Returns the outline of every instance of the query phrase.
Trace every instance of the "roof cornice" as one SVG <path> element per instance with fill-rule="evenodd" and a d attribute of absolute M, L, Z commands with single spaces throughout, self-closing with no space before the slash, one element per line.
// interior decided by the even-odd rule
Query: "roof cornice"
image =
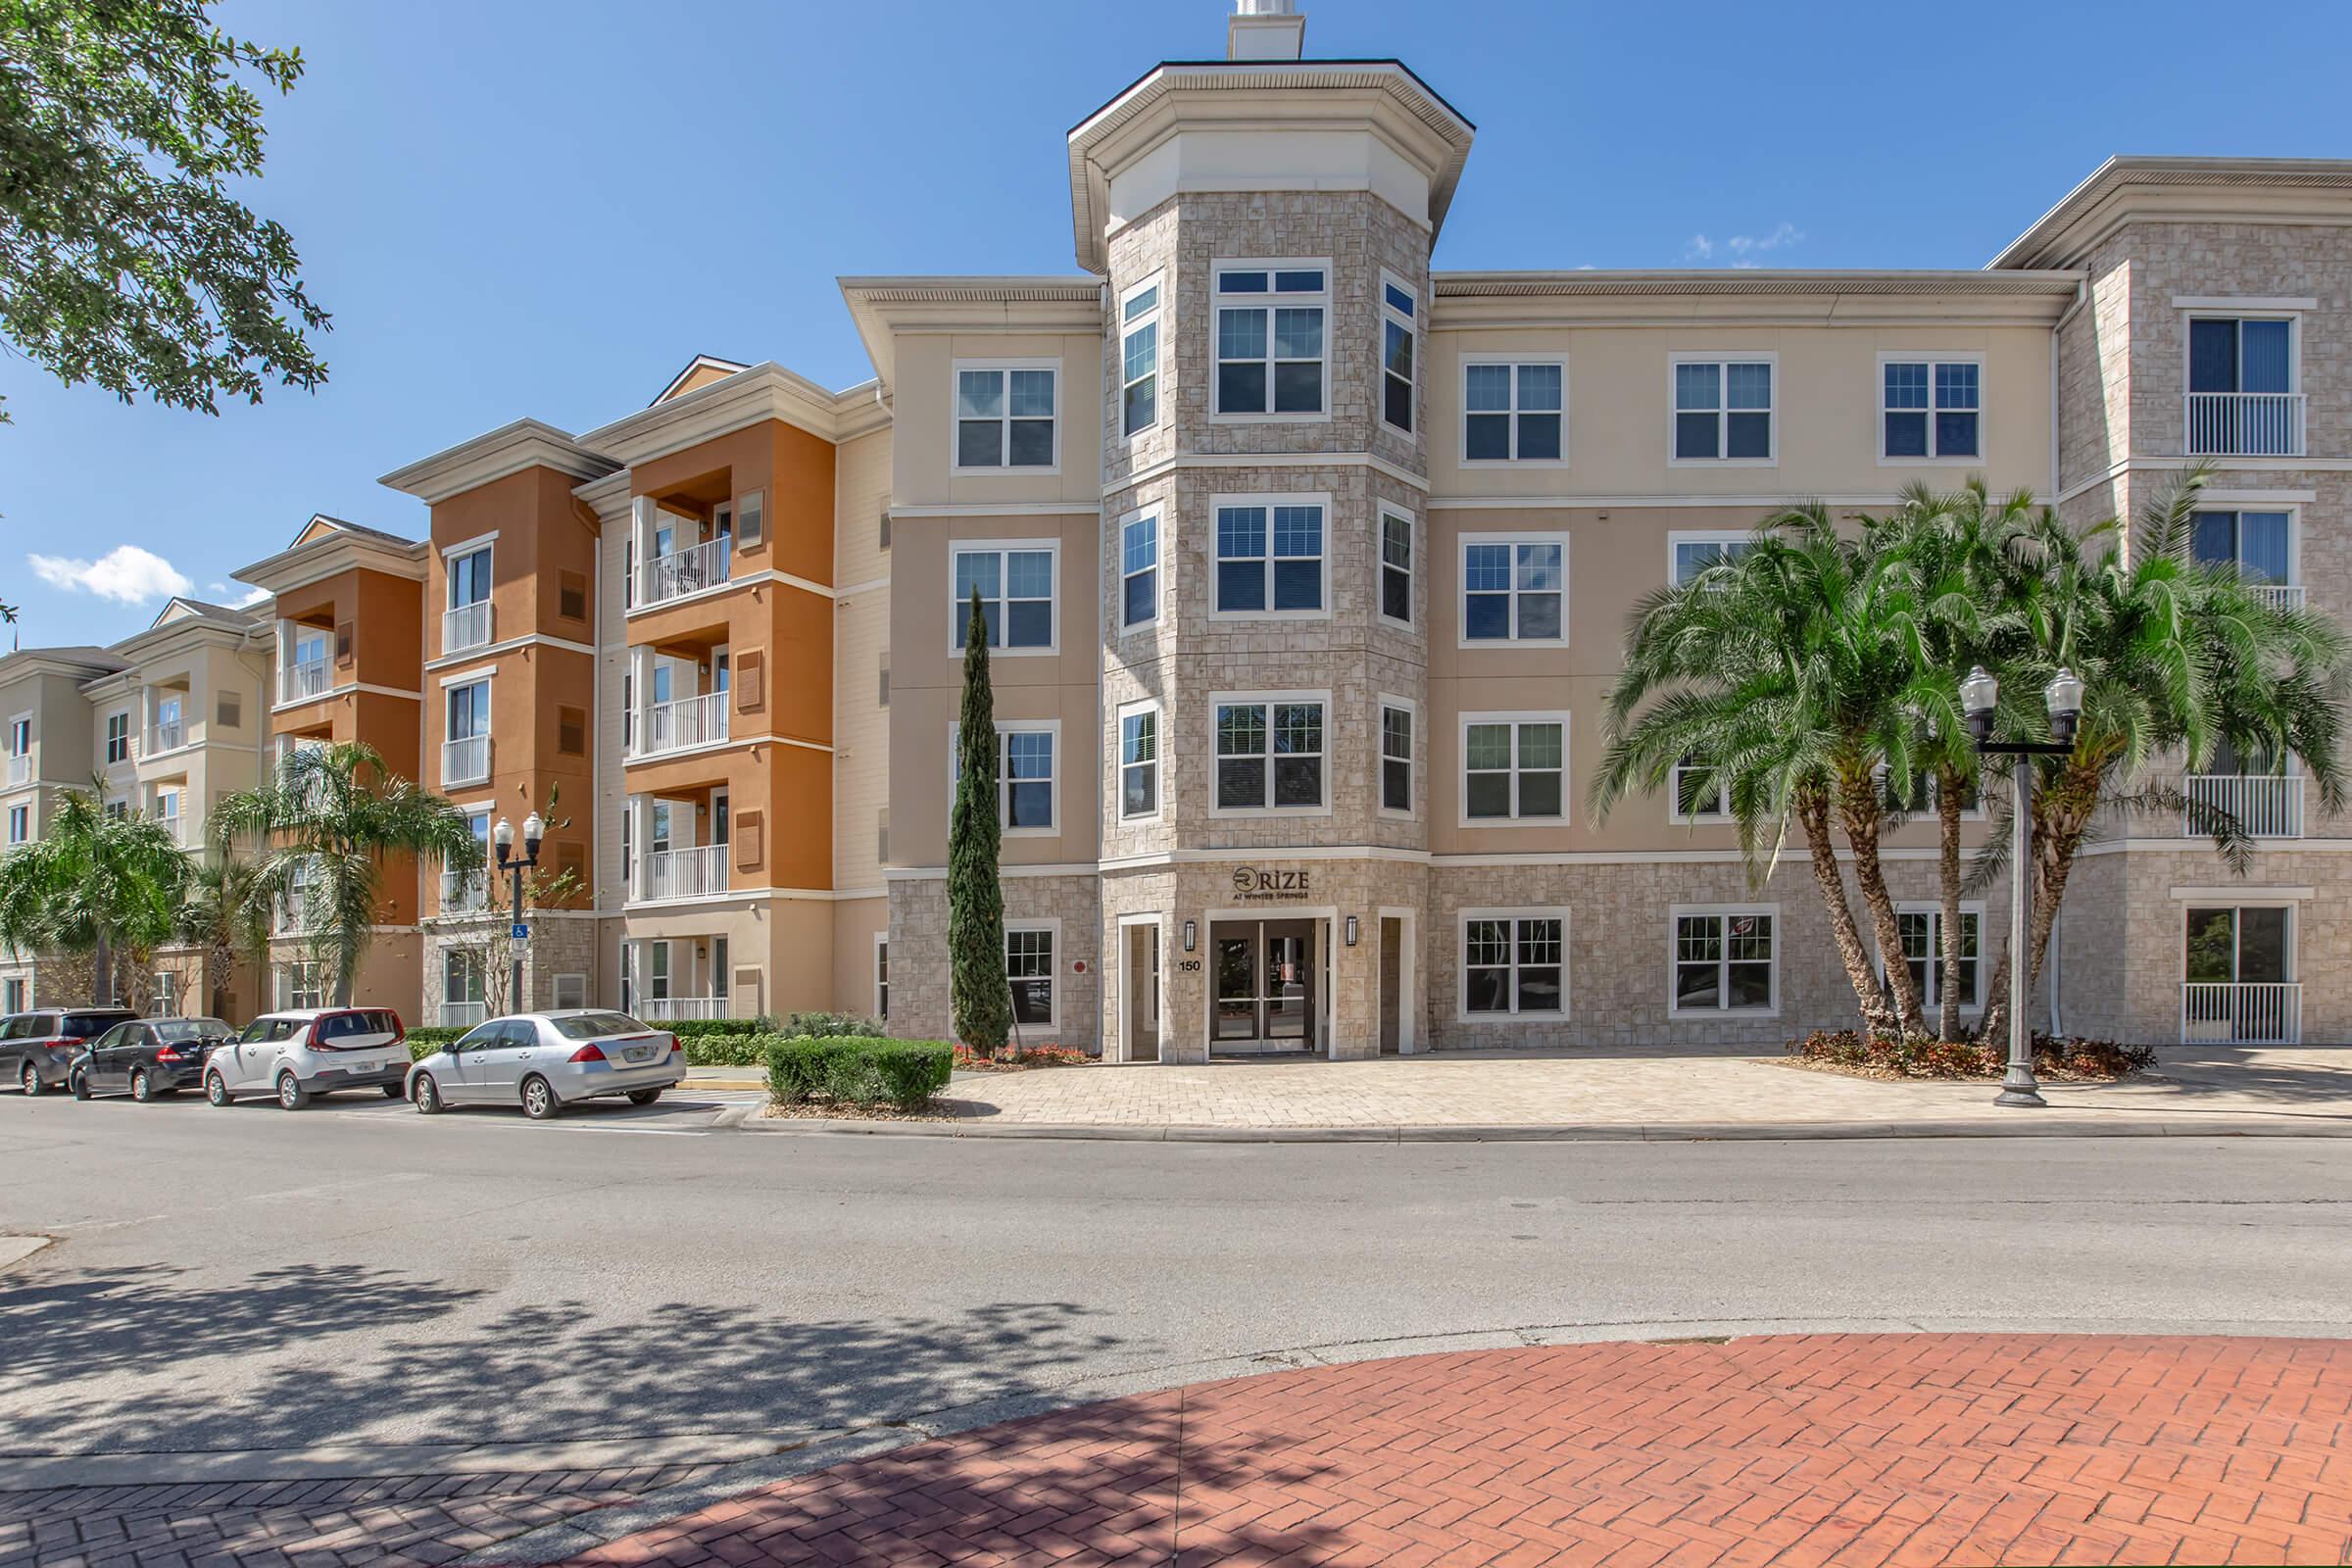
<path fill-rule="evenodd" d="M 1074 247 L 1079 266 L 1099 274 L 1106 270 L 1103 226 L 1109 211 L 1109 164 L 1123 164 L 1165 137 L 1187 112 L 1224 122 L 1250 121 L 1259 107 L 1304 108 L 1367 122 L 1430 176 L 1428 220 L 1433 241 L 1450 206 L 1476 126 L 1396 60 L 1167 62 L 1155 67 L 1072 128 L 1067 138 Z M 1301 93 L 1330 94 L 1329 101 L 1302 102 Z"/>
<path fill-rule="evenodd" d="M 2117 156 L 2106 161 L 1986 265 L 1999 270 L 2075 265 L 2118 227 L 2132 220 L 2202 220 L 2352 223 L 2352 160 Z"/>
<path fill-rule="evenodd" d="M 377 482 L 433 504 L 535 466 L 544 466 L 578 480 L 593 479 L 612 470 L 618 465 L 556 427 L 526 416 L 384 474 Z"/>
<path fill-rule="evenodd" d="M 1432 282 L 1438 299 L 1660 296 L 1814 296 L 2007 297 L 2040 295 L 2070 298 L 2084 275 L 2078 270 L 2048 270 L 1990 272 L 1976 270 L 1917 270 L 1718 269 L 1708 270 L 1583 270 L 1566 271 L 1468 271 L 1433 273 Z"/>
<path fill-rule="evenodd" d="M 364 569 L 422 581 L 426 574 L 427 541 L 403 542 L 352 531 L 334 531 L 233 571 L 231 577 L 274 594 L 290 591 L 346 569 Z"/>
<path fill-rule="evenodd" d="M 1725 327 L 1809 325 L 1900 326 L 1944 324 L 2049 326 L 2077 297 L 2082 274 L 2069 271 L 1816 271 L 1730 270 L 1706 270 L 1439 273 L 1434 279 L 1433 330 L 1576 325 Z"/>
<path fill-rule="evenodd" d="M 630 467 L 767 419 L 788 423 L 831 442 L 864 432 L 861 416 L 857 387 L 839 395 L 771 361 L 743 369 L 700 388 L 670 398 L 577 437 L 578 443 Z"/>
<path fill-rule="evenodd" d="M 858 331 L 878 373 L 874 381 L 861 385 L 869 399 L 887 401 L 895 378 L 895 334 L 908 330 L 1099 332 L 1102 325 L 1102 279 L 1090 274 L 1068 275 L 844 276 L 837 279 Z"/>
<path fill-rule="evenodd" d="M 0 657 L 0 683 L 37 675 L 59 675 L 80 683 L 120 672 L 126 664 L 110 651 L 89 651 L 32 648 L 14 651 Z"/>

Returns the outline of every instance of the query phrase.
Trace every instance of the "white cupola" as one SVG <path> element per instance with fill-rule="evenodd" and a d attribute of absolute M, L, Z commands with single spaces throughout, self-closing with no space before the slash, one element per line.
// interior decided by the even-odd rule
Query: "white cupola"
<path fill-rule="evenodd" d="M 1304 16 L 1296 10 L 1293 0 L 1234 0 L 1234 12 L 1229 22 L 1228 60 L 1240 62 L 1296 61 L 1302 58 Z"/>

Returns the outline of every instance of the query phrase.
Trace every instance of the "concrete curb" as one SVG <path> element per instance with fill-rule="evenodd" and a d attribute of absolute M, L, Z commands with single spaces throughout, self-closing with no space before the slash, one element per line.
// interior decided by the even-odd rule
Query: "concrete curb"
<path fill-rule="evenodd" d="M 1250 1128 L 1178 1124 L 1105 1125 L 1044 1123 L 996 1123 L 965 1119 L 926 1122 L 746 1116 L 738 1125 L 745 1131 L 814 1136 L 917 1137 L 1221 1144 L 1320 1144 L 1821 1141 L 2008 1138 L 2221 1137 L 2352 1138 L 2352 1119 L 2282 1113 L 2229 1113 L 2200 1118 L 2132 1119 L 2037 1116 L 2020 1112 L 2014 1119 L 1874 1122 L 1418 1125 Z"/>

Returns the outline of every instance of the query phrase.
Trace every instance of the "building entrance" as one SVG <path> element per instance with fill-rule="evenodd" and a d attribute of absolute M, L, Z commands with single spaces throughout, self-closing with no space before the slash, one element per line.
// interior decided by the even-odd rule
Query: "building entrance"
<path fill-rule="evenodd" d="M 1210 1048 L 1212 1054 L 1255 1054 L 1317 1050 L 1314 921 L 1300 920 L 1220 921 L 1212 925 L 1210 947 L 1214 994 Z"/>

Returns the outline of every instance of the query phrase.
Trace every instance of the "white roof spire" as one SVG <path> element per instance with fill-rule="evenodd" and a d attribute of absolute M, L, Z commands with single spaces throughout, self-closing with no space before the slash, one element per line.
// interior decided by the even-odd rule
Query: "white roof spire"
<path fill-rule="evenodd" d="M 1296 61 L 1302 57 L 1304 16 L 1295 9 L 1294 0 L 1234 0 L 1234 11 L 1228 24 L 1228 59 L 1232 61 Z"/>

